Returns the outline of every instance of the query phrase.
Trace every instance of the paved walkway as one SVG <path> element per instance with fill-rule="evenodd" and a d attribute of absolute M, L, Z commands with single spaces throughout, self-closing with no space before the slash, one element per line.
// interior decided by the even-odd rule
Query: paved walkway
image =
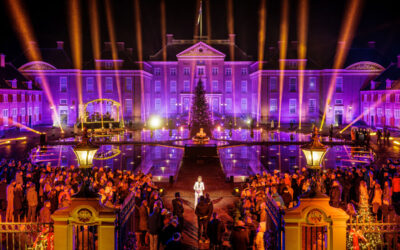
<path fill-rule="evenodd" d="M 183 242 L 187 249 L 208 249 L 208 244 L 203 244 L 199 245 L 197 235 L 197 218 L 194 212 L 194 195 L 193 186 L 199 175 L 202 176 L 205 187 L 205 192 L 209 193 L 214 205 L 214 211 L 219 213 L 221 219 L 227 224 L 231 224 L 233 220 L 229 214 L 229 207 L 231 207 L 238 198 L 232 195 L 233 187 L 233 183 L 226 183 L 224 174 L 222 168 L 218 159 L 210 158 L 212 159 L 206 159 L 202 162 L 197 162 L 194 160 L 188 159 L 184 159 L 181 168 L 179 172 L 177 181 L 172 185 L 166 188 L 166 192 L 163 198 L 166 206 L 172 210 L 172 204 L 171 202 L 174 197 L 175 192 L 180 192 L 181 197 L 184 201 L 184 216 L 185 220 L 183 236 Z"/>

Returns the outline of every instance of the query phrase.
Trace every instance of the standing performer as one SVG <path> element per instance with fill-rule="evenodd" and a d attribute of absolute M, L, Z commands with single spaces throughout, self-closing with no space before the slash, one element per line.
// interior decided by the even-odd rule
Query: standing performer
<path fill-rule="evenodd" d="M 199 176 L 197 181 L 194 185 L 195 195 L 195 200 L 194 207 L 196 208 L 198 201 L 198 199 L 201 197 L 199 196 L 203 196 L 203 192 L 205 189 L 203 181 L 202 183 L 202 178 L 203 177 Z"/>

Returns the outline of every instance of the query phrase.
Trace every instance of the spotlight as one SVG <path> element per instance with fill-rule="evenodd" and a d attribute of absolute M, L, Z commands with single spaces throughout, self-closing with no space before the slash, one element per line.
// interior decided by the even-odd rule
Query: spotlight
<path fill-rule="evenodd" d="M 154 115 L 155 116 L 151 116 L 149 120 L 150 127 L 153 129 L 156 129 L 161 127 L 162 123 L 162 119 L 158 116 Z"/>

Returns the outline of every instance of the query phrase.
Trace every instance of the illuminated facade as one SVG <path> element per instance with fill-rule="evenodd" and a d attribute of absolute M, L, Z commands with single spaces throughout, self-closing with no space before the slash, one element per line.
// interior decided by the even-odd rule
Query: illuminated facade
<path fill-rule="evenodd" d="M 79 100 L 77 92 L 77 79 L 81 77 L 83 103 L 102 97 L 115 100 L 122 104 L 124 121 L 140 122 L 145 121 L 154 113 L 166 118 L 187 118 L 191 103 L 192 91 L 200 79 L 203 81 L 210 107 L 213 112 L 213 119 L 232 117 L 239 119 L 251 117 L 261 122 L 278 121 L 279 109 L 279 77 L 283 72 L 284 78 L 281 118 L 282 123 L 299 123 L 299 109 L 302 109 L 302 123 L 319 123 L 325 107 L 326 97 L 332 76 L 335 71 L 326 66 L 318 66 L 309 57 L 305 61 L 303 102 L 301 108 L 299 102 L 299 75 L 297 53 L 297 43 L 293 42 L 288 48 L 288 57 L 285 61 L 286 68 L 282 73 L 279 69 L 278 46 L 269 48 L 262 66 L 239 48 L 235 43 L 235 34 L 224 40 L 176 40 L 169 34 L 166 39 L 167 45 L 147 60 L 139 63 L 134 58 L 135 53 L 122 42 L 117 42 L 118 60 L 112 60 L 110 43 L 106 43 L 100 60 L 92 60 L 84 64 L 84 69 L 74 69 L 68 56 L 64 51 L 62 42 L 58 42 L 55 49 L 41 49 L 43 62 L 20 62 L 19 71 L 40 84 L 40 74 L 44 74 L 48 80 L 56 109 L 63 124 L 70 125 L 75 124 L 79 115 Z M 347 124 L 361 114 L 360 89 L 380 74 L 386 65 L 377 57 L 370 57 L 370 52 L 376 50 L 371 47 L 364 50 L 351 50 L 344 68 L 337 70 L 337 74 L 332 101 L 327 110 L 326 124 Z M 44 99 L 42 124 L 54 124 L 50 103 Z"/>

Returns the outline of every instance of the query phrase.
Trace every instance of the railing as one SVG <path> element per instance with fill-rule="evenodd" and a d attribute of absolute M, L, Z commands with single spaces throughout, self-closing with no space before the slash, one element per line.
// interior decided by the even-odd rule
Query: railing
<path fill-rule="evenodd" d="M 0 249 L 48 249 L 45 247 L 49 244 L 53 244 L 53 223 L 23 222 L 0 222 Z"/>
<path fill-rule="evenodd" d="M 135 193 L 131 192 L 127 198 L 125 200 L 117 214 L 117 218 L 116 225 L 115 234 L 116 249 L 124 249 L 124 244 L 127 239 L 128 235 L 129 232 L 132 231 L 132 227 L 134 222 L 134 217 L 132 216 L 135 208 Z M 128 223 L 128 222 L 132 222 L 133 223 Z"/>
<path fill-rule="evenodd" d="M 273 248 L 278 250 L 285 249 L 285 232 L 284 228 L 285 228 L 283 216 L 284 215 L 284 211 L 278 206 L 273 198 L 272 198 L 267 192 L 265 201 L 266 203 L 266 209 L 268 216 L 269 220 L 266 222 L 270 224 L 266 226 L 268 230 L 268 227 L 273 234 L 271 239 L 267 239 L 269 245 L 274 246 Z"/>

